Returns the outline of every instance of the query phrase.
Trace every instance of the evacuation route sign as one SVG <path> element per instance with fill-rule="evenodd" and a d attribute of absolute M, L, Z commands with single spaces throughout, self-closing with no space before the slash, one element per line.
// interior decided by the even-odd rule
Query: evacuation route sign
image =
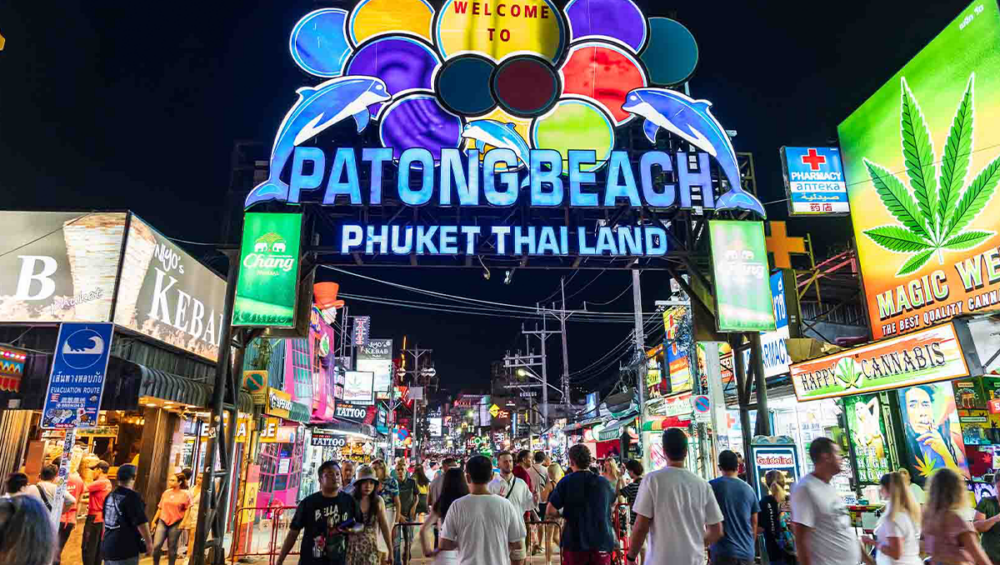
<path fill-rule="evenodd" d="M 45 398 L 41 425 L 42 429 L 69 429 L 77 427 L 91 428 L 97 425 L 99 408 L 109 359 L 114 326 L 110 323 L 63 323 L 60 327 L 47 392 Z"/>

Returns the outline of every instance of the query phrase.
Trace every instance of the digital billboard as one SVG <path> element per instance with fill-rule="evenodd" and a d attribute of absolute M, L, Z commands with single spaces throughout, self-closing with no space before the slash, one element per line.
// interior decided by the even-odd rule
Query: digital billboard
<path fill-rule="evenodd" d="M 1000 302 L 1000 240 L 996 239 L 1000 222 L 1000 199 L 994 198 L 1000 175 L 1000 131 L 992 126 L 1000 109 L 1000 15 L 996 1 L 977 0 L 960 13 L 943 31 L 838 127 L 848 186 L 849 199 L 872 331 L 875 339 L 915 331 L 959 315 L 995 310 Z"/>
<path fill-rule="evenodd" d="M 233 311 L 233 326 L 286 327 L 295 327 L 296 305 L 301 246 L 302 215 L 295 213 L 249 213 L 245 215 L 240 258 L 241 262 Z"/>
<path fill-rule="evenodd" d="M 3 251 L 0 255 L 0 322 L 110 321 L 115 285 L 124 238 L 127 213 L 29 212 L 0 211 L 0 231 Z"/>
<path fill-rule="evenodd" d="M 769 270 L 763 223 L 748 221 L 710 220 L 709 228 L 718 331 L 725 332 L 771 331 L 776 330 L 769 274 Z"/>
<path fill-rule="evenodd" d="M 223 321 L 226 286 L 225 279 L 203 265 L 178 246 L 133 214 L 130 220 L 113 321 L 118 325 L 213 361 L 217 359 Z"/>

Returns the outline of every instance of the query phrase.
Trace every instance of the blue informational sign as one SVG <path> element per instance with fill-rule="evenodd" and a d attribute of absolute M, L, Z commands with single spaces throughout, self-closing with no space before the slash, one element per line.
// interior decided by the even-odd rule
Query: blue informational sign
<path fill-rule="evenodd" d="M 790 338 L 783 275 L 779 272 L 770 276 L 776 331 L 761 332 L 761 343 L 765 378 L 789 373 L 791 361 L 788 355 L 785 340 Z M 750 359 L 750 352 L 749 348 L 744 351 L 744 363 L 749 367 Z"/>
<path fill-rule="evenodd" d="M 96 427 L 110 353 L 114 326 L 110 323 L 63 323 L 60 328 L 44 405 L 41 426 L 45 429 L 58 429 L 87 428 Z"/>
<path fill-rule="evenodd" d="M 839 149 L 831 147 L 781 147 L 781 154 L 785 184 L 789 199 L 789 215 L 844 215 L 850 212 L 845 178 Z"/>

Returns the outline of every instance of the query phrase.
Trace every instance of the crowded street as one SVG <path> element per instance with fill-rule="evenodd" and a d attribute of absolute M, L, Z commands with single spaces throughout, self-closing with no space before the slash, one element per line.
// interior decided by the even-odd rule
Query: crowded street
<path fill-rule="evenodd" d="M 0 565 L 1000 565 L 1000 117 L 1000 0 L 843 2 L 829 7 L 784 2 L 684 4 L 646 0 L 307 0 L 122 5 L 74 0 L 56 3 L 0 2 L 0 220 Z"/>

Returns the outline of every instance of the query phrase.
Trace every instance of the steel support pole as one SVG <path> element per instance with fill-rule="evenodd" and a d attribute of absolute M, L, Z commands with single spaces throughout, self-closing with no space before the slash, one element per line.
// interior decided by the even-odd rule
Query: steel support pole
<path fill-rule="evenodd" d="M 543 430 L 547 430 L 549 426 L 549 408 L 548 391 L 547 368 L 546 343 L 548 336 L 546 332 L 546 326 L 547 316 L 543 316 L 543 332 L 541 335 L 541 349 L 542 365 L 541 370 L 543 383 L 542 390 L 542 398 L 543 406 L 542 410 L 543 422 Z"/>
<path fill-rule="evenodd" d="M 567 316 L 566 313 L 565 287 L 565 277 L 561 277 L 561 292 L 562 304 L 560 314 L 562 348 L 563 366 L 562 385 L 564 398 L 563 400 L 566 407 L 566 414 L 569 415 L 571 404 L 568 356 L 568 347 L 566 325 Z"/>
<path fill-rule="evenodd" d="M 637 385 L 639 409 L 639 429 L 638 440 L 640 451 L 643 447 L 641 432 L 642 428 L 646 387 L 646 360 L 644 340 L 644 327 L 640 281 L 640 272 L 637 268 L 631 271 L 632 280 L 635 334 L 635 341 L 639 356 L 639 367 L 637 371 Z"/>

